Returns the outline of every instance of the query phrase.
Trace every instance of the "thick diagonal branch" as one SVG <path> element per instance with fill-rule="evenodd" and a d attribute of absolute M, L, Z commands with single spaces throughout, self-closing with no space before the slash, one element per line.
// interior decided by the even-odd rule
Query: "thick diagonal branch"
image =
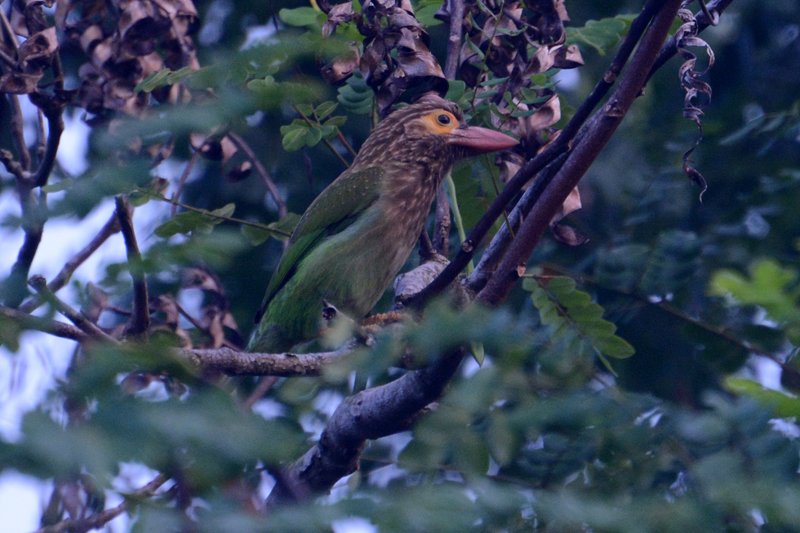
<path fill-rule="evenodd" d="M 579 108 L 554 142 L 526 163 L 506 185 L 475 226 L 452 261 L 432 283 L 405 304 L 420 307 L 431 298 L 439 294 L 447 288 L 463 270 L 473 257 L 478 246 L 499 217 L 523 187 L 543 169 L 566 151 L 592 112 L 616 81 L 617 77 L 627 62 L 636 45 L 655 14 L 661 8 L 662 0 L 649 0 L 633 22 L 616 56 L 602 78 Z M 495 252 L 505 252 L 506 245 L 495 247 Z M 498 260 L 493 258 L 492 262 L 496 264 Z"/>
<path fill-rule="evenodd" d="M 680 5 L 680 0 L 667 0 L 650 25 L 617 88 L 608 101 L 587 126 L 586 132 L 550 185 L 538 199 L 529 216 L 525 221 L 495 274 L 478 296 L 478 300 L 487 305 L 496 306 L 505 300 L 513 285 L 524 271 L 531 253 L 542 237 L 554 215 L 594 161 L 613 134 L 646 82 L 648 75 L 663 44 Z"/>
<path fill-rule="evenodd" d="M 375 439 L 407 430 L 428 405 L 439 398 L 454 375 L 464 355 L 464 350 L 457 350 L 445 356 L 432 367 L 411 372 L 388 384 L 366 390 L 346 399 L 335 411 L 321 437 L 319 442 L 297 461 L 281 472 L 278 482 L 267 500 L 268 506 L 305 499 L 328 490 L 341 478 L 357 470 L 359 458 L 368 439 Z"/>

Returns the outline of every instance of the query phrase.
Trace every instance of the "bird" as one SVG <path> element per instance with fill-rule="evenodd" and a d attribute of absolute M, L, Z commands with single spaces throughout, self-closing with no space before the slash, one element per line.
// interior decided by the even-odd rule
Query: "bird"
<path fill-rule="evenodd" d="M 257 327 L 247 347 L 247 352 L 280 353 L 319 336 L 323 306 L 331 305 L 346 316 L 357 319 L 366 315 L 383 295 L 410 255 L 424 227 L 439 187 L 457 159 L 509 148 L 519 143 L 516 139 L 492 129 L 468 126 L 458 105 L 437 96 L 429 95 L 395 111 L 379 122 L 362 146 L 353 163 L 316 198 L 304 213 L 294 231 L 267 288 L 263 303 L 255 318 Z"/>

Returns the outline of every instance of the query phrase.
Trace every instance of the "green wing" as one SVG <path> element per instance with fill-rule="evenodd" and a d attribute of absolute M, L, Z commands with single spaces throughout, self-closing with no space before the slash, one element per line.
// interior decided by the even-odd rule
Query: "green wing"
<path fill-rule="evenodd" d="M 341 232 L 355 221 L 359 215 L 378 198 L 383 171 L 375 166 L 358 171 L 346 172 L 338 178 L 315 199 L 303 215 L 294 232 L 267 289 L 262 305 L 255 318 L 255 323 L 259 322 L 270 302 L 281 288 L 289 281 L 296 271 L 298 265 L 315 246 L 327 237 Z"/>

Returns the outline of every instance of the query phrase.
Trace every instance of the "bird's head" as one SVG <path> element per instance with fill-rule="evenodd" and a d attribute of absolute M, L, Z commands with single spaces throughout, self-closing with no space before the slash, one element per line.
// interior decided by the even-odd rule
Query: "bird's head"
<path fill-rule="evenodd" d="M 397 163 L 418 163 L 435 167 L 449 167 L 456 159 L 512 147 L 518 144 L 517 140 L 494 130 L 467 125 L 462 112 L 456 104 L 435 96 L 427 96 L 416 103 L 399 109 L 380 122 L 364 144 L 354 164 L 367 166 Z"/>

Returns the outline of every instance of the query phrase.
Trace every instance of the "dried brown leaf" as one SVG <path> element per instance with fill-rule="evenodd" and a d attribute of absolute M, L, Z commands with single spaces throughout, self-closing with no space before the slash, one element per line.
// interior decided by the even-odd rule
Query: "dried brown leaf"
<path fill-rule="evenodd" d="M 186 268 L 183 273 L 181 288 L 196 288 L 221 295 L 224 294 L 223 288 L 219 278 L 207 269 L 199 267 Z"/>
<path fill-rule="evenodd" d="M 18 53 L 20 64 L 26 72 L 40 72 L 50 66 L 55 53 L 58 49 L 59 45 L 57 40 L 55 27 L 52 27 L 35 34 L 27 39 L 19 48 Z"/>
<path fill-rule="evenodd" d="M 81 47 L 85 53 L 91 55 L 94 49 L 104 38 L 104 33 L 99 25 L 91 25 L 82 32 L 79 38 L 79 42 Z"/>
<path fill-rule="evenodd" d="M 220 348 L 225 342 L 225 335 L 223 323 L 224 312 L 215 306 L 207 306 L 203 312 L 203 322 L 207 332 L 211 339 L 211 348 Z"/>
<path fill-rule="evenodd" d="M 10 72 L 0 77 L 0 93 L 15 94 L 29 94 L 35 91 L 38 83 L 43 76 L 43 72 L 29 74 L 18 72 Z"/>
<path fill-rule="evenodd" d="M 333 86 L 338 86 L 345 82 L 348 77 L 359 67 L 361 57 L 358 46 L 352 46 L 349 53 L 336 57 L 320 69 L 321 74 L 327 83 Z"/>
<path fill-rule="evenodd" d="M 109 300 L 109 295 L 102 289 L 93 283 L 89 282 L 86 287 L 88 300 L 87 304 L 88 306 L 82 308 L 82 314 L 93 323 L 97 323 L 102 312 L 107 308 Z"/>
<path fill-rule="evenodd" d="M 339 24 L 349 22 L 352 20 L 355 14 L 352 5 L 352 0 L 333 6 L 328 13 L 328 17 L 322 29 L 323 36 L 327 37 L 331 35 Z"/>
<path fill-rule="evenodd" d="M 553 235 L 558 241 L 571 246 L 580 246 L 589 240 L 573 227 L 559 225 L 559 222 L 566 216 L 582 207 L 579 190 L 576 186 L 566 198 L 559 211 L 553 218 L 550 223 L 550 227 Z"/>
<path fill-rule="evenodd" d="M 570 69 L 579 67 L 584 65 L 585 63 L 583 59 L 579 48 L 575 43 L 566 47 L 560 47 L 554 59 L 554 67 L 562 69 Z"/>

